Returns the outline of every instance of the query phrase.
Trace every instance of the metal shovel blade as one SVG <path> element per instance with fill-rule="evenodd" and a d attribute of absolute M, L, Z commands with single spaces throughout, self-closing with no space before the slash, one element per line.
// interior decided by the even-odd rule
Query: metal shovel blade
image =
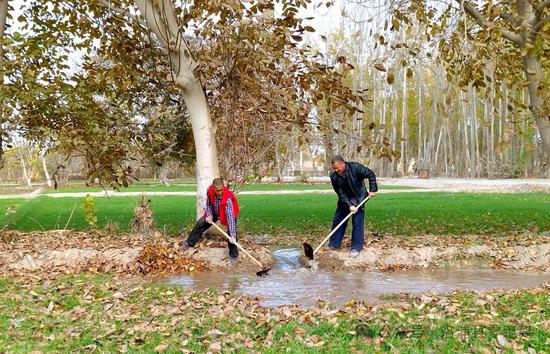
<path fill-rule="evenodd" d="M 257 272 L 256 273 L 257 276 L 261 277 L 265 275 L 268 275 L 268 273 L 271 268 L 265 268 Z"/>
<path fill-rule="evenodd" d="M 312 246 L 305 242 L 303 244 L 304 252 L 306 256 L 309 260 L 313 260 L 314 258 L 314 251 L 312 247 Z"/>

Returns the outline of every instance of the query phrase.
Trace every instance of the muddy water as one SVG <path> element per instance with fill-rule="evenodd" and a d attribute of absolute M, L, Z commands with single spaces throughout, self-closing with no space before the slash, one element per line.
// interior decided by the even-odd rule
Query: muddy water
<path fill-rule="evenodd" d="M 535 286 L 550 281 L 550 273 L 540 273 L 485 269 L 471 270 L 462 269 L 396 272 L 392 273 L 375 271 L 335 273 L 322 271 L 313 271 L 302 268 L 298 260 L 301 250 L 293 249 L 283 249 L 272 252 L 276 262 L 268 276 L 258 278 L 255 274 L 245 275 L 228 275 L 221 273 L 203 273 L 191 276 L 172 277 L 169 281 L 174 284 L 180 284 L 187 288 L 196 289 L 214 288 L 221 291 L 226 290 L 259 297 L 263 306 L 276 306 L 290 304 L 296 304 L 306 307 L 313 306 L 317 300 L 323 300 L 339 306 L 351 300 L 375 301 L 379 296 L 400 293 L 419 293 L 429 291 L 444 292 L 460 289 L 476 290 L 498 288 L 521 288 Z"/>

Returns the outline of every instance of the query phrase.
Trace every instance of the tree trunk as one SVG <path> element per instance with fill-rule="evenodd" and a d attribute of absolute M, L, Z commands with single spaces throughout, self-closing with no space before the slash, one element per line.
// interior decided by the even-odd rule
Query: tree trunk
<path fill-rule="evenodd" d="M 470 176 L 472 165 L 470 155 L 470 151 L 468 137 L 468 132 L 467 115 L 465 107 L 464 99 L 462 91 L 460 93 L 460 102 L 461 106 L 462 118 L 464 129 L 464 147 L 463 151 L 465 155 L 465 175 Z"/>
<path fill-rule="evenodd" d="M 474 177 L 479 177 L 480 166 L 481 162 L 480 163 L 479 148 L 479 134 L 478 129 L 479 127 L 477 115 L 477 99 L 476 88 L 472 86 L 472 106 L 471 104 L 472 112 L 472 119 L 471 123 L 472 135 L 472 155 L 475 160 L 474 165 Z"/>
<path fill-rule="evenodd" d="M 396 151 L 397 147 L 397 138 L 398 140 L 397 131 L 397 109 L 398 92 L 394 85 L 392 88 L 392 115 L 391 124 L 392 128 L 391 133 L 391 145 L 392 151 Z M 397 166 L 398 158 L 393 157 L 391 166 L 391 170 L 390 175 L 393 177 L 397 177 Z"/>
<path fill-rule="evenodd" d="M 517 5 L 520 18 L 523 18 L 527 25 L 521 33 L 522 41 L 520 48 L 524 54 L 523 59 L 523 67 L 526 78 L 530 101 L 529 107 L 538 128 L 542 144 L 542 147 L 546 154 L 547 168 L 550 163 L 550 104 L 548 101 L 550 98 L 547 85 L 543 80 L 543 75 L 542 66 L 537 56 L 537 52 L 536 43 L 537 37 L 542 30 L 535 31 L 534 29 L 538 21 L 543 21 L 544 13 L 541 14 L 541 18 L 537 18 L 535 11 L 531 2 L 526 0 L 518 0 Z"/>
<path fill-rule="evenodd" d="M 8 0 L 0 0 L 0 68 L 4 60 L 4 48 L 3 46 L 4 36 L 8 11 Z M 2 168 L 4 164 L 4 159 L 3 157 L 4 153 L 3 149 L 4 143 L 4 135 L 3 126 L 5 122 L 4 111 L 3 104 L 0 108 L 0 168 Z M 3 70 L 0 70 L 0 84 L 4 82 Z"/>
<path fill-rule="evenodd" d="M 166 163 L 162 165 L 164 166 L 160 166 L 159 171 L 159 179 L 161 183 L 165 186 L 170 186 L 171 183 L 170 182 L 168 176 L 168 167 L 165 165 Z"/>
<path fill-rule="evenodd" d="M 407 117 L 407 92 L 408 94 L 407 85 L 407 78 L 406 71 L 404 71 L 403 76 L 403 86 L 402 109 L 401 134 L 401 152 L 402 172 L 402 176 L 406 176 L 408 171 L 407 144 L 408 140 Z"/>
<path fill-rule="evenodd" d="M 418 80 L 418 92 L 419 90 L 418 99 L 418 138 L 417 154 L 415 174 L 421 166 L 422 147 L 423 119 L 423 84 L 421 68 L 418 72 L 419 79 Z"/>
<path fill-rule="evenodd" d="M 193 59 L 180 30 L 173 4 L 171 0 L 134 0 L 148 27 L 156 36 L 159 41 L 170 53 L 170 62 L 175 82 L 182 90 L 182 96 L 189 112 L 196 151 L 197 200 L 196 204 L 197 218 L 201 216 L 206 204 L 206 190 L 214 178 L 219 176 L 216 142 L 208 104 L 202 85 L 194 73 L 194 69 L 198 67 L 198 63 Z"/>
<path fill-rule="evenodd" d="M 542 67 L 536 56 L 535 50 L 528 50 L 528 54 L 524 57 L 523 64 L 526 77 L 528 84 L 528 89 L 530 100 L 529 108 L 532 114 L 538 128 L 542 144 L 542 148 L 546 154 L 547 163 L 550 164 L 550 109 L 548 101 L 544 102 L 542 92 L 544 84 L 541 83 L 542 77 Z"/>
<path fill-rule="evenodd" d="M 20 156 L 20 161 L 22 169 L 22 176 L 27 186 L 30 187 L 32 186 L 31 182 L 31 178 L 27 168 L 26 163 L 24 159 L 23 155 Z"/>
<path fill-rule="evenodd" d="M 197 217 L 200 217 L 206 204 L 206 191 L 214 178 L 219 177 L 219 171 L 215 137 L 210 116 L 209 108 L 201 85 L 195 80 L 188 89 L 184 91 L 183 97 L 190 113 L 192 127 L 196 150 L 196 168 L 197 190 Z"/>
<path fill-rule="evenodd" d="M 40 155 L 41 163 L 42 161 L 42 166 L 44 174 L 46 181 L 47 186 L 50 187 L 52 186 L 52 181 L 49 172 L 47 168 L 45 153 L 46 152 L 42 152 Z"/>

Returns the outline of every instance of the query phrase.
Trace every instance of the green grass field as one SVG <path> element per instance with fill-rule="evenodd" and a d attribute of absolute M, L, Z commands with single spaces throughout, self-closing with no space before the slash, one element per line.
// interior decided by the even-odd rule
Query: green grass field
<path fill-rule="evenodd" d="M 550 231 L 550 195 L 542 193 L 512 194 L 430 193 L 414 193 L 380 194 L 367 204 L 366 229 L 372 232 L 395 235 L 438 234 L 456 235 L 461 234 L 502 235 L 526 230 L 535 231 Z M 336 204 L 335 194 L 321 195 L 243 195 L 239 197 L 241 212 L 239 219 L 239 230 L 245 233 L 265 233 L 275 236 L 283 234 L 287 235 L 306 236 L 326 233 L 329 228 Z M 7 228 L 25 231 L 47 229 L 64 229 L 74 207 L 74 213 L 67 227 L 71 229 L 87 229 L 81 208 L 82 198 L 51 198 L 43 196 L 32 200 L 12 199 L 0 200 L 0 224 Z M 195 197 L 188 196 L 160 196 L 151 198 L 156 227 L 173 235 L 183 228 L 188 229 L 194 224 Z M 116 222 L 121 230 L 127 230 L 139 197 L 99 197 L 95 199 L 99 227 L 109 222 Z"/>
<path fill-rule="evenodd" d="M 288 190 L 329 190 L 333 187 L 329 184 L 253 184 L 251 185 L 247 185 L 242 188 L 243 191 L 265 191 Z M 120 188 L 118 191 L 122 193 L 127 192 L 139 192 L 144 191 L 153 192 L 167 192 L 190 191 L 196 191 L 196 186 L 183 186 L 175 185 L 171 186 L 151 185 L 138 185 L 125 188 Z M 80 186 L 74 188 L 50 189 L 45 191 L 44 194 L 66 193 L 89 192 L 99 192 L 105 190 L 113 190 L 109 188 L 104 189 L 100 187 L 84 187 Z M 407 186 L 381 186 L 380 189 L 415 189 L 415 187 Z"/>
<path fill-rule="evenodd" d="M 259 307 L 252 299 L 240 298 L 235 302 L 231 294 L 212 291 L 191 292 L 180 287 L 158 284 L 153 285 L 118 282 L 107 277 L 86 275 L 31 283 L 0 277 L 0 350 L 10 353 L 49 352 L 166 352 L 170 353 L 189 352 L 202 353 L 212 351 L 245 353 L 259 351 L 263 353 L 350 353 L 396 352 L 411 353 L 470 353 L 501 352 L 505 353 L 524 352 L 548 353 L 550 336 L 548 329 L 548 310 L 549 292 L 542 288 L 517 292 L 491 292 L 486 296 L 465 292 L 454 292 L 448 295 L 429 294 L 431 301 L 421 304 L 421 298 L 415 297 L 385 306 L 371 307 L 352 302 L 339 311 L 331 312 L 322 304 L 316 309 L 308 310 L 286 307 L 286 311 Z"/>

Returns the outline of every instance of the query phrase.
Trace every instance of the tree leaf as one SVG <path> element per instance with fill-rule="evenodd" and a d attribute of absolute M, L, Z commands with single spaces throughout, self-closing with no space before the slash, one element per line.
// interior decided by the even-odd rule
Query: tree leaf
<path fill-rule="evenodd" d="M 377 70 L 381 71 L 386 72 L 387 70 L 383 64 L 381 63 L 375 63 L 374 66 Z"/>

